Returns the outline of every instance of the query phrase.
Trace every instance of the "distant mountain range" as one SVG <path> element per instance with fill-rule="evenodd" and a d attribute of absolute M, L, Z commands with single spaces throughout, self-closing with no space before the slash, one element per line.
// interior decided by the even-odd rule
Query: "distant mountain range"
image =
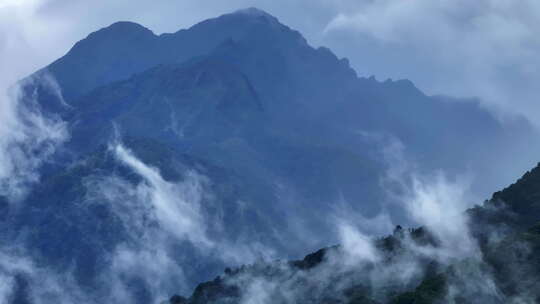
<path fill-rule="evenodd" d="M 252 8 L 210 19 L 175 33 L 157 35 L 135 22 L 118 22 L 93 33 L 79 42 L 64 56 L 21 82 L 23 104 L 61 122 L 69 136 L 39 170 L 40 179 L 22 201 L 13 204 L 8 196 L 0 197 L 0 239 L 26 247 L 32 258 L 56 272 L 71 274 L 76 285 L 95 296 L 94 301 L 108 301 L 119 287 L 108 282 L 113 277 L 138 304 L 180 292 L 187 295 L 197 283 L 217 275 L 228 265 L 238 265 L 276 257 L 289 259 L 336 242 L 331 215 L 341 206 L 368 219 L 382 212 L 389 212 L 393 221 L 410 225 L 406 212 L 392 204 L 382 181 L 394 165 L 395 156 L 414 165 L 419 172 L 445 171 L 451 177 L 474 172 L 473 187 L 481 195 L 496 189 L 533 162 L 540 145 L 530 140 L 539 134 L 526 121 L 518 119 L 502 123 L 475 101 L 425 95 L 408 80 L 386 81 L 358 77 L 346 59 L 340 59 L 325 47 L 314 48 L 298 33 L 263 11 Z M 319 281 L 318 269 L 322 269 L 329 251 L 339 260 L 340 247 L 325 249 L 294 263 L 262 263 L 227 271 L 224 277 L 199 285 L 189 300 L 177 296 L 171 303 L 207 303 L 230 298 L 235 304 L 242 297 L 237 286 L 254 274 L 262 279 L 277 278 L 272 285 L 279 290 L 285 281 L 294 290 L 297 283 L 319 289 L 320 293 L 303 293 L 296 302 L 333 303 L 380 303 L 380 299 L 402 303 L 431 303 L 444 288 L 451 265 L 435 265 L 428 259 L 422 261 L 423 271 L 407 286 L 390 286 L 373 297 L 373 285 L 355 285 L 338 269 Z M 517 234 L 505 237 L 537 240 L 536 230 L 523 230 L 534 225 L 538 214 L 527 209 L 537 203 L 528 181 L 538 174 L 535 170 L 513 186 L 497 194 L 487 206 L 471 210 L 474 219 L 520 227 Z M 401 242 L 436 245 L 427 228 L 399 231 L 375 243 L 386 255 L 397 257 Z M 513 221 L 485 211 L 498 200 L 506 201 L 519 217 Z M 21 275 L 16 303 L 32 303 L 24 293 L 30 288 Z M 171 270 L 161 275 L 154 263 Z M 291 302 L 284 293 L 276 301 Z M 362 268 L 352 268 L 353 278 Z M 525 197 L 528 205 L 523 207 L 520 198 Z M 372 263 L 360 267 L 379 267 Z"/>

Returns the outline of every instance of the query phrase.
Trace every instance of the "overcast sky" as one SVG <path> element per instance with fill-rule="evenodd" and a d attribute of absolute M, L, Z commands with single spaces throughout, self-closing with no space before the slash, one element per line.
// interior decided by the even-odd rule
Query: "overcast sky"
<path fill-rule="evenodd" d="M 91 32 L 120 20 L 136 21 L 157 33 L 171 32 L 188 27 L 202 20 L 242 8 L 253 6 L 263 9 L 279 18 L 282 22 L 302 32 L 313 46 L 329 46 L 339 57 L 348 57 L 360 76 L 376 75 L 378 80 L 408 78 L 428 94 L 443 94 L 457 96 L 479 96 L 484 104 L 505 114 L 520 113 L 540 126 L 540 106 L 537 96 L 540 78 L 540 0 L 438 0 L 174 0 L 157 0 L 153 1 L 129 0 L 0 0 L 0 90 L 8 84 L 63 55 L 76 42 Z"/>

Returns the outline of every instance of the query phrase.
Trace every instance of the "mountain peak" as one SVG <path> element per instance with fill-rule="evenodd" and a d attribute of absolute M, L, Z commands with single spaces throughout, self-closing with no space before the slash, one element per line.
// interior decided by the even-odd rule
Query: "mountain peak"
<path fill-rule="evenodd" d="M 137 23 L 129 21 L 118 21 L 108 26 L 103 28 L 96 32 L 94 33 L 107 32 L 112 32 L 121 34 L 134 33 L 139 33 L 152 34 L 153 36 L 153 32 L 147 28 Z"/>
<path fill-rule="evenodd" d="M 241 9 L 234 12 L 234 14 L 240 14 L 252 16 L 261 17 L 265 17 L 269 18 L 276 19 L 275 17 L 263 10 L 259 9 L 255 7 L 248 7 L 250 8 Z"/>
<path fill-rule="evenodd" d="M 280 24 L 279 19 L 274 16 L 270 14 L 263 10 L 254 7 L 250 7 L 248 8 L 242 9 L 232 12 L 234 13 L 226 14 L 226 15 L 245 18 L 251 20 L 256 20 L 260 21 L 263 20 L 270 24 Z"/>
<path fill-rule="evenodd" d="M 111 40 L 115 40 L 120 43 L 130 39 L 141 38 L 153 39 L 155 35 L 152 31 L 145 27 L 137 23 L 128 21 L 120 21 L 112 24 L 88 35 L 88 37 L 79 42 L 83 42 L 86 40 L 93 41 L 97 40 L 101 41 L 103 40 L 107 41 Z"/>

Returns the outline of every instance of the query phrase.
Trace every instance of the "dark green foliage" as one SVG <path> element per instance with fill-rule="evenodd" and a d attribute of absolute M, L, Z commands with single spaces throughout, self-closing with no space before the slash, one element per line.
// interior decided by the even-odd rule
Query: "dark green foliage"
<path fill-rule="evenodd" d="M 444 274 L 437 274 L 425 278 L 417 288 L 413 291 L 403 293 L 395 298 L 390 302 L 393 304 L 425 304 L 440 303 L 443 299 L 446 292 L 446 279 Z"/>
<path fill-rule="evenodd" d="M 321 249 L 304 257 L 304 259 L 302 260 L 290 262 L 293 266 L 303 270 L 309 269 L 315 267 L 323 262 L 326 255 L 329 251 L 334 251 L 339 247 L 335 246 L 334 247 L 326 248 Z"/>
<path fill-rule="evenodd" d="M 363 285 L 358 285 L 350 288 L 345 291 L 344 294 L 346 299 L 345 303 L 350 304 L 380 304 L 380 303 L 372 299 L 370 295 L 371 291 L 370 289 Z"/>
<path fill-rule="evenodd" d="M 509 219 L 511 224 L 521 227 L 522 229 L 526 229 L 540 219 L 540 189 L 538 185 L 540 185 L 540 165 L 535 168 L 527 172 L 515 183 L 501 191 L 494 193 L 489 203 L 502 208 L 506 207 L 509 209 L 502 212 L 514 213 L 515 217 Z"/>
<path fill-rule="evenodd" d="M 199 284 L 193 293 L 190 299 L 189 303 L 196 304 L 200 304 L 211 303 L 215 302 L 219 300 L 222 301 L 228 298 L 238 298 L 240 295 L 240 291 L 238 287 L 224 284 L 221 278 L 218 277 L 212 281 L 207 282 Z"/>
<path fill-rule="evenodd" d="M 171 297 L 169 301 L 170 303 L 171 304 L 187 304 L 189 300 L 183 297 L 178 295 L 175 295 Z"/>

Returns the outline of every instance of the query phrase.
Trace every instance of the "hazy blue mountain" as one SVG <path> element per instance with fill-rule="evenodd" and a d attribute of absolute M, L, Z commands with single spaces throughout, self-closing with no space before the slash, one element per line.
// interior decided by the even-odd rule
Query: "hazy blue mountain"
<path fill-rule="evenodd" d="M 312 49 L 299 33 L 283 25 L 275 18 L 255 9 L 249 9 L 202 22 L 186 30 L 157 36 L 137 24 L 121 22 L 92 34 L 77 44 L 67 55 L 50 65 L 47 70 L 56 77 L 70 104 L 76 107 L 81 97 L 97 87 L 113 80 L 125 80 L 157 64 L 180 63 L 198 57 L 209 57 L 213 60 L 234 67 L 247 78 L 267 116 L 266 128 L 280 139 L 285 136 L 294 141 L 330 145 L 365 157 L 366 149 L 378 143 L 372 140 L 366 143 L 366 134 L 394 137 L 403 142 L 409 155 L 414 157 L 423 167 L 447 169 L 450 173 L 461 172 L 466 168 L 489 178 L 500 168 L 507 168 L 506 164 L 513 162 L 516 168 L 510 171 L 516 175 L 532 164 L 528 156 L 516 161 L 512 156 L 526 146 L 533 151 L 539 149 L 526 140 L 534 133 L 526 123 L 518 122 L 502 125 L 475 102 L 457 102 L 448 98 L 426 96 L 407 80 L 379 82 L 372 78 L 358 78 L 345 60 L 340 60 L 326 48 Z M 485 195 L 504 184 L 501 180 L 485 181 L 481 192 Z M 178 125 L 185 124 L 180 116 Z M 70 82 L 77 84 L 73 90 Z M 515 176 L 509 175 L 506 179 L 510 180 Z M 489 154 L 483 151 L 498 151 Z M 343 187 L 350 188 L 346 182 Z"/>
<path fill-rule="evenodd" d="M 486 195 L 498 187 L 502 186 L 534 163 L 532 155 L 518 160 L 512 157 L 515 151 L 520 151 L 525 147 L 536 152 L 539 148 L 526 140 L 535 134 L 525 122 L 512 122 L 502 125 L 474 101 L 465 102 L 442 97 L 427 97 L 408 80 L 378 82 L 373 78 L 357 78 L 346 59 L 339 60 L 328 48 L 312 48 L 299 33 L 280 23 L 276 18 L 256 9 L 249 9 L 201 22 L 188 29 L 171 34 L 156 35 L 139 25 L 127 22 L 117 23 L 93 33 L 78 43 L 64 56 L 46 68 L 58 81 L 68 102 L 76 108 L 79 98 L 100 86 L 116 80 L 125 80 L 158 64 L 182 63 L 197 57 L 208 57 L 234 67 L 248 79 L 271 123 L 267 124 L 273 132 L 295 136 L 300 140 L 338 145 L 356 153 L 366 149 L 365 136 L 359 135 L 359 131 L 395 137 L 404 143 L 407 149 L 423 166 L 461 172 L 465 168 L 490 178 L 499 168 L 509 169 L 506 164 L 512 162 L 514 169 L 501 171 L 511 172 L 504 181 L 496 180 L 482 182 L 482 195 Z M 483 151 L 498 151 L 489 154 Z"/>
<path fill-rule="evenodd" d="M 486 193 L 508 180 L 501 172 L 516 172 L 529 165 L 538 146 L 529 141 L 537 134 L 527 123 L 520 120 L 502 123 L 475 101 L 425 95 L 408 80 L 379 82 L 374 78 L 359 78 L 346 59 L 339 59 L 328 48 L 314 48 L 297 32 L 280 23 L 275 17 L 256 9 L 247 9 L 208 20 L 176 33 L 157 35 L 135 23 L 119 22 L 93 33 L 79 42 L 64 56 L 32 76 L 37 79 L 49 75 L 56 79 L 65 99 L 64 105 L 39 82 L 30 82 L 23 88 L 27 98 L 35 95 L 44 113 L 58 116 L 65 122 L 70 135 L 51 163 L 42 168 L 42 180 L 23 202 L 14 207 L 2 201 L 2 238 L 8 241 L 23 241 L 41 263 L 66 271 L 75 268 L 75 279 L 90 290 L 108 291 L 100 275 L 112 265 L 112 253 L 127 246 L 146 248 L 131 233 L 124 216 L 153 198 L 145 192 L 162 186 L 173 192 L 192 170 L 206 178 L 200 200 L 201 212 L 208 221 L 207 236 L 234 244 L 248 242 L 275 249 L 281 257 L 291 257 L 335 242 L 330 219 L 340 204 L 367 217 L 378 214 L 387 199 L 386 190 L 381 184 L 390 165 L 383 152 L 401 142 L 403 158 L 417 166 L 421 173 L 441 169 L 451 175 L 473 172 L 479 177 L 478 193 Z M 174 239 L 166 245 L 176 264 L 184 266 L 189 287 L 216 274 L 226 265 L 215 248 L 203 254 L 192 244 Z M 155 186 L 142 175 L 135 166 L 124 163 L 115 156 L 114 147 L 118 142 L 150 168 L 143 169 L 161 184 Z M 140 301 L 145 302 L 149 297 L 145 280 L 125 275 L 133 288 L 141 292 Z M 149 196 L 119 213 L 115 206 L 142 193 Z M 150 230 L 161 224 L 142 216 L 135 222 Z M 407 221 L 403 209 L 393 208 L 387 211 L 399 222 Z M 115 185 L 113 198 L 102 190 L 103 183 Z M 531 156 L 515 157 L 526 146 Z M 165 289 L 172 294 L 178 287 L 171 282 Z"/>

